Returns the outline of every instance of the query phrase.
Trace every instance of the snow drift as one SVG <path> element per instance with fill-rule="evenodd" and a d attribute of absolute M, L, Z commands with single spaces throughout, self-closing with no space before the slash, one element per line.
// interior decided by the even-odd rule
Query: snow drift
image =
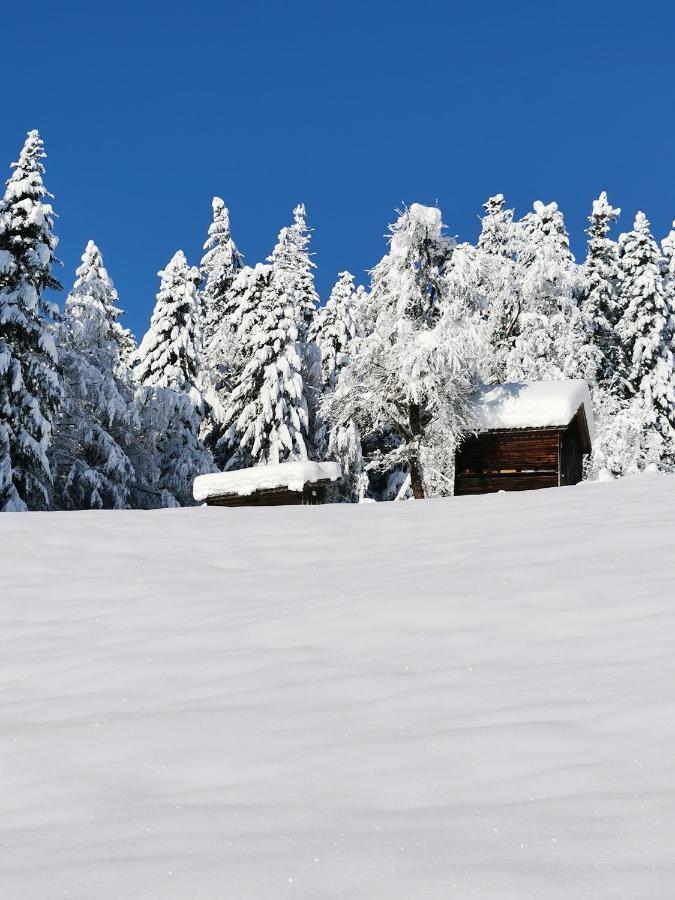
<path fill-rule="evenodd" d="M 67 898 L 491 898 L 670 897 L 675 877 L 675 476 L 656 476 L 529 493 L 357 506 L 0 515 L 2 679 L 0 762 L 2 900 Z"/>

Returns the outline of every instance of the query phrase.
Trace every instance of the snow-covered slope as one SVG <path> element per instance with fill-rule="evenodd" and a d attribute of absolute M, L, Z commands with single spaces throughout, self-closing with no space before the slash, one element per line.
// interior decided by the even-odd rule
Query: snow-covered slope
<path fill-rule="evenodd" d="M 514 898 L 670 898 L 675 880 L 675 477 L 652 477 L 524 494 L 357 506 L 0 515 L 2 586 L 0 605 L 0 895 L 3 900 L 56 898 Z"/>

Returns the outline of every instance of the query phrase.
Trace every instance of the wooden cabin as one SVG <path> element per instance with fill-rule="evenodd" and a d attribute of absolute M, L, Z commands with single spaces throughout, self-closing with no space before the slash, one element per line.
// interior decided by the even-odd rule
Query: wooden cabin
<path fill-rule="evenodd" d="M 216 473 L 199 476 L 194 480 L 193 491 L 194 499 L 209 506 L 239 507 L 253 506 L 317 505 L 324 502 L 328 487 L 342 476 L 340 465 L 333 462 L 318 463 L 312 462 L 291 462 L 275 465 L 261 466 L 222 473 Z"/>
<path fill-rule="evenodd" d="M 582 479 L 584 456 L 591 451 L 593 436 L 593 416 L 590 396 L 586 382 L 577 380 L 523 384 L 504 384 L 486 388 L 476 400 L 478 430 L 476 434 L 466 439 L 457 450 L 455 472 L 455 495 L 481 494 L 502 491 L 520 491 L 576 484 Z"/>

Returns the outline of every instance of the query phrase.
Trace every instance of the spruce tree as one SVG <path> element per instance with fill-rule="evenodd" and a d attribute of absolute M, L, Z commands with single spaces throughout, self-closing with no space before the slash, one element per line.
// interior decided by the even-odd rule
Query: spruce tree
<path fill-rule="evenodd" d="M 320 354 L 322 388 L 329 391 L 334 388 L 340 369 L 348 362 L 350 345 L 358 333 L 357 312 L 357 292 L 354 285 L 354 276 L 346 271 L 339 274 L 337 280 L 325 305 L 319 309 L 308 332 L 308 341 L 316 345 Z"/>
<path fill-rule="evenodd" d="M 128 333 L 119 323 L 118 297 L 95 243 L 89 241 L 83 255 L 75 283 L 66 301 L 63 319 L 56 328 L 59 356 L 64 382 L 64 399 L 56 425 L 50 456 L 53 478 L 53 506 L 60 509 L 128 508 L 134 471 L 127 453 L 136 441 L 139 425 L 129 381 L 124 376 L 120 360 Z"/>
<path fill-rule="evenodd" d="M 478 288 L 483 295 L 492 350 L 490 370 L 487 374 L 490 379 L 503 381 L 506 373 L 506 359 L 517 331 L 521 303 L 518 274 L 519 268 L 516 259 L 519 247 L 518 239 L 520 228 L 513 220 L 513 209 L 506 209 L 503 194 L 497 194 L 487 200 L 483 207 L 485 211 L 481 224 L 481 230 L 477 243 L 477 247 L 482 257 L 482 267 Z"/>
<path fill-rule="evenodd" d="M 620 273 L 617 244 L 607 236 L 612 226 L 622 211 L 609 205 L 606 192 L 602 192 L 593 204 L 587 232 L 589 239 L 587 256 L 582 273 L 584 282 L 580 299 L 580 307 L 586 328 L 592 342 L 599 352 L 596 382 L 604 388 L 609 388 L 616 382 L 616 373 L 621 367 L 621 348 L 616 329 L 619 313 L 617 295 Z"/>
<path fill-rule="evenodd" d="M 37 131 L 30 131 L 18 161 L 12 164 L 13 171 L 0 204 L 0 511 L 17 511 L 47 507 L 51 479 L 47 453 L 51 439 L 53 422 L 61 400 L 62 388 L 57 366 L 57 352 L 49 327 L 57 315 L 57 307 L 44 296 L 47 289 L 60 289 L 60 285 L 52 274 L 57 239 L 53 232 L 53 212 L 43 180 L 45 155 L 42 142 Z"/>
<path fill-rule="evenodd" d="M 203 325 L 204 360 L 207 367 L 216 368 L 224 363 L 217 349 L 220 344 L 221 332 L 228 332 L 229 305 L 227 301 L 227 295 L 235 277 L 243 266 L 243 258 L 232 238 L 230 229 L 229 212 L 222 199 L 214 196 L 212 203 L 213 220 L 209 228 L 207 240 L 203 248 L 205 252 L 201 261 L 200 271 L 203 282 L 201 298 Z M 210 358 L 214 351 L 214 359 Z"/>
<path fill-rule="evenodd" d="M 622 341 L 624 360 L 623 380 L 629 397 L 640 397 L 647 412 L 646 429 L 659 437 L 662 443 L 661 461 L 664 466 L 672 465 L 675 455 L 675 383 L 673 377 L 673 335 L 659 249 L 650 231 L 650 224 L 643 212 L 638 212 L 632 231 L 621 235 L 619 241 L 621 280 L 619 288 L 619 303 L 622 313 L 617 325 L 617 331 Z"/>
<path fill-rule="evenodd" d="M 562 215 L 556 203 L 544 204 L 536 200 L 533 211 L 523 218 L 518 250 L 520 306 L 516 336 L 506 359 L 505 376 L 508 381 L 553 380 L 569 377 L 578 377 L 594 381 L 598 355 L 588 338 L 577 303 L 581 285 L 579 270 L 570 249 L 568 236 Z"/>
<path fill-rule="evenodd" d="M 164 270 L 159 273 L 160 287 L 148 330 L 136 354 L 135 378 L 145 391 L 140 392 L 139 403 L 148 432 L 156 434 L 157 488 L 162 494 L 164 506 L 172 498 L 182 505 L 190 505 L 192 501 L 192 481 L 195 476 L 213 470 L 213 461 L 199 438 L 200 427 L 206 409 L 200 381 L 201 353 L 201 331 L 198 289 L 199 274 L 195 268 L 190 268 L 182 251 L 178 251 Z"/>
<path fill-rule="evenodd" d="M 178 250 L 165 269 L 159 272 L 160 286 L 151 318 L 150 327 L 138 348 L 135 375 L 140 384 L 163 387 L 191 394 L 195 407 L 201 408 L 202 402 L 201 392 L 198 386 L 201 363 L 201 323 L 197 287 L 199 276 L 197 269 L 189 266 L 183 251 Z"/>
<path fill-rule="evenodd" d="M 238 293 L 231 291 L 233 283 L 243 266 L 243 259 L 231 236 L 228 210 L 220 198 L 214 197 L 212 202 L 213 220 L 210 226 L 200 268 L 203 286 L 200 292 L 203 333 L 203 384 L 209 408 L 202 429 L 202 436 L 209 447 L 214 448 L 222 434 L 220 427 L 226 397 L 231 390 L 234 376 L 234 359 L 237 349 L 232 322 L 233 313 L 237 310 Z"/>
<path fill-rule="evenodd" d="M 303 373 L 302 325 L 300 321 L 301 308 L 294 295 L 285 294 L 282 279 L 277 280 L 273 270 L 269 286 L 264 289 L 257 305 L 256 318 L 242 336 L 244 354 L 247 360 L 238 383 L 229 398 L 225 419 L 226 430 L 217 451 L 227 459 L 227 468 L 233 469 L 251 466 L 305 460 L 309 457 L 309 410 Z"/>
<path fill-rule="evenodd" d="M 293 225 L 282 228 L 276 245 L 268 261 L 272 264 L 275 289 L 293 308 L 293 315 L 299 327 L 299 338 L 303 340 L 316 312 L 318 297 L 314 285 L 314 278 L 312 272 L 315 266 L 311 259 L 309 251 L 310 233 L 306 223 L 306 213 L 304 204 L 299 204 L 293 211 L 294 221 Z"/>
<path fill-rule="evenodd" d="M 271 283 L 272 266 L 258 263 L 255 267 L 244 266 L 235 277 L 226 297 L 228 328 L 227 372 L 223 371 L 219 390 L 216 397 L 212 391 L 206 395 L 210 405 L 210 414 L 203 434 L 205 442 L 213 454 L 216 465 L 221 469 L 225 468 L 232 450 L 225 437 L 228 427 L 226 420 L 232 392 L 240 384 L 242 373 L 249 359 L 251 338 L 264 319 L 266 314 L 263 298 Z"/>

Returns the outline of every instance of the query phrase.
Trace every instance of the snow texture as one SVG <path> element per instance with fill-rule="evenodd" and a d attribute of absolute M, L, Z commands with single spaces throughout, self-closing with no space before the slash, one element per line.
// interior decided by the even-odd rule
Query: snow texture
<path fill-rule="evenodd" d="M 3 698 L 0 775 L 3 900 L 146 898 L 150 900 L 284 900 L 288 898 L 533 900 L 668 898 L 672 896 L 675 831 L 675 594 L 675 476 L 654 475 L 614 482 L 523 493 L 405 503 L 273 508 L 47 513 L 0 517 Z"/>
<path fill-rule="evenodd" d="M 193 491 L 195 500 L 202 502 L 209 498 L 230 494 L 247 497 L 256 491 L 284 488 L 294 491 L 302 491 L 306 484 L 324 480 L 336 481 L 342 476 L 340 464 L 333 462 L 312 462 L 304 461 L 259 466 L 228 472 L 203 475 L 195 479 Z"/>
<path fill-rule="evenodd" d="M 594 425 L 593 410 L 589 390 L 585 381 L 577 379 L 534 382 L 529 384 L 511 383 L 486 387 L 480 394 L 476 404 L 478 430 L 510 429 L 548 427 L 565 427 L 574 417 L 582 405 L 584 409 L 590 438 L 594 439 Z"/>

